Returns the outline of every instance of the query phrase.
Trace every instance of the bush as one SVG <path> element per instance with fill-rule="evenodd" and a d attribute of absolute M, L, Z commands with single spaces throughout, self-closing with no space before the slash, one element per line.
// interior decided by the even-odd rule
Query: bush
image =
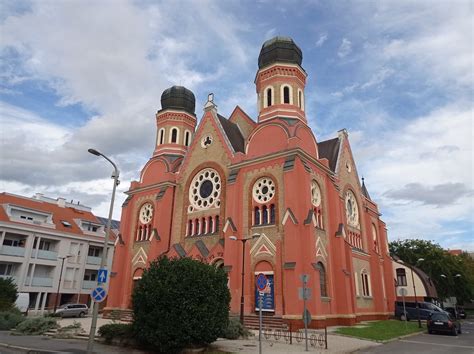
<path fill-rule="evenodd" d="M 34 335 L 43 334 L 49 330 L 54 329 L 58 327 L 57 321 L 55 318 L 37 317 L 29 318 L 22 322 L 16 327 L 16 331 L 25 334 Z"/>
<path fill-rule="evenodd" d="M 25 320 L 25 318 L 18 309 L 14 308 L 8 311 L 4 311 L 0 312 L 0 330 L 9 330 L 15 327 L 21 322 Z"/>
<path fill-rule="evenodd" d="M 0 311 L 7 311 L 13 308 L 18 295 L 17 286 L 12 278 L 0 278 Z"/>
<path fill-rule="evenodd" d="M 114 339 L 119 339 L 121 342 L 130 340 L 133 336 L 133 324 L 111 323 L 112 324 L 107 324 L 100 327 L 98 331 L 99 335 L 105 339 L 105 342 L 110 344 Z"/>
<path fill-rule="evenodd" d="M 223 333 L 228 324 L 230 294 L 227 284 L 227 276 L 223 270 L 189 258 L 173 259 L 162 257 L 150 265 L 137 285 L 132 296 L 134 313 L 134 331 L 137 342 L 156 352 L 173 353 L 187 347 L 203 346 L 213 342 Z"/>
<path fill-rule="evenodd" d="M 242 337 L 246 338 L 250 336 L 251 332 L 248 329 L 243 326 L 238 318 L 230 318 L 229 321 L 227 328 L 224 331 L 222 335 L 223 338 L 234 340 L 239 338 Z"/>

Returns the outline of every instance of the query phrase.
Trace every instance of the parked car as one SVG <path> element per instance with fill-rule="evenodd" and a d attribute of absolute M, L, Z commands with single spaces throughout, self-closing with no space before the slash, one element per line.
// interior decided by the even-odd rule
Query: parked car
<path fill-rule="evenodd" d="M 460 314 L 459 313 L 455 307 L 445 307 L 444 310 L 448 312 L 449 312 L 449 313 L 453 318 L 458 319 L 460 318 Z"/>
<path fill-rule="evenodd" d="M 405 311 L 404 313 L 403 302 L 397 300 L 395 308 L 395 316 L 403 320 L 418 320 L 418 311 L 416 307 L 416 302 L 405 302 Z M 427 320 L 432 313 L 448 313 L 439 307 L 431 303 L 427 302 L 418 302 L 419 310 L 419 316 L 421 320 Z"/>
<path fill-rule="evenodd" d="M 55 315 L 62 317 L 84 317 L 88 312 L 88 306 L 85 304 L 65 304 L 56 310 Z"/>
<path fill-rule="evenodd" d="M 432 315 L 428 318 L 427 323 L 428 333 L 431 334 L 437 332 L 444 332 L 449 333 L 455 336 L 462 333 L 461 329 L 461 325 L 459 320 L 455 319 L 452 315 L 444 313 L 432 313 Z"/>

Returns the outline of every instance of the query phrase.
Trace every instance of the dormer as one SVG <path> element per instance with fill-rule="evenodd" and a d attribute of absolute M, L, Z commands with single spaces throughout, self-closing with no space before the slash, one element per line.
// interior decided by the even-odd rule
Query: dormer
<path fill-rule="evenodd" d="M 49 213 L 16 205 L 10 204 L 5 204 L 4 208 L 10 220 L 14 222 L 21 222 L 27 224 L 29 224 L 46 227 L 55 228 L 53 221 L 53 217 L 52 213 Z"/>

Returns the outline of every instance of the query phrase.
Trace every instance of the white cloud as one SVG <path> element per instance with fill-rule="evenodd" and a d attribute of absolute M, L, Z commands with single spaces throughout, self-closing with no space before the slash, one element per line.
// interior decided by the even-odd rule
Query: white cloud
<path fill-rule="evenodd" d="M 325 43 L 328 38 L 328 34 L 326 32 L 321 34 L 316 42 L 316 47 L 320 47 Z"/>
<path fill-rule="evenodd" d="M 350 54 L 352 50 L 352 43 L 347 38 L 343 38 L 341 42 L 341 44 L 338 50 L 337 54 L 339 58 L 343 58 Z"/>

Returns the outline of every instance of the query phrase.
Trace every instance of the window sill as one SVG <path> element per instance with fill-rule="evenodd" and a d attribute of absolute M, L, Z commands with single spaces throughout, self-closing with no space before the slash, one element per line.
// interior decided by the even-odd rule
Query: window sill
<path fill-rule="evenodd" d="M 272 227 L 276 226 L 276 223 L 272 223 L 268 224 L 265 224 L 253 225 L 252 228 L 257 228 Z"/>
<path fill-rule="evenodd" d="M 373 300 L 373 297 L 371 296 L 362 296 L 363 299 L 368 300 Z"/>
<path fill-rule="evenodd" d="M 208 233 L 204 234 L 192 235 L 186 236 L 186 238 L 192 238 L 203 237 L 207 237 L 219 235 L 219 232 L 215 232 L 213 233 Z"/>

